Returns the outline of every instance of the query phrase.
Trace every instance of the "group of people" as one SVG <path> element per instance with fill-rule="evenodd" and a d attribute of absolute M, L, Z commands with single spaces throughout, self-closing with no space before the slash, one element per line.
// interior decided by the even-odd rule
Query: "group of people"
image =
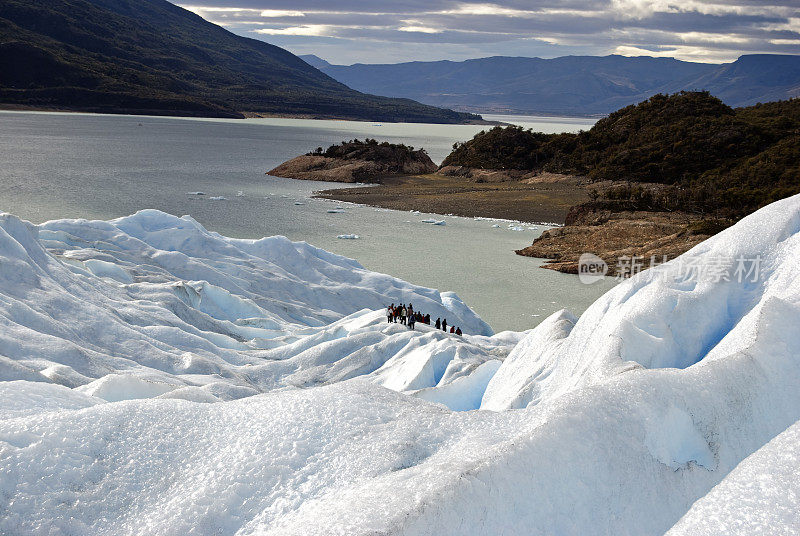
<path fill-rule="evenodd" d="M 423 323 L 427 325 L 431 325 L 431 318 L 430 314 L 423 314 L 419 311 L 415 311 L 412 304 L 406 305 L 402 303 L 396 306 L 393 302 L 387 309 L 387 323 L 400 323 L 407 326 L 414 331 L 416 322 Z M 437 318 L 434 325 L 437 330 L 440 329 L 446 333 L 448 325 L 446 319 Z M 460 328 L 455 326 L 450 326 L 450 333 L 461 336 L 462 332 Z"/>

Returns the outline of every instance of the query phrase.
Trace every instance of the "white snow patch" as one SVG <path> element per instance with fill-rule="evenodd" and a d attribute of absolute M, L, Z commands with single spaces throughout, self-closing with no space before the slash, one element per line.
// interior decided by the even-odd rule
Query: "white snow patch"
<path fill-rule="evenodd" d="M 647 421 L 645 444 L 653 456 L 662 463 L 674 469 L 681 469 L 692 463 L 711 469 L 715 468 L 716 462 L 707 441 L 697 429 L 690 415 L 685 411 L 673 406 L 669 406 L 664 414 L 655 416 Z"/>

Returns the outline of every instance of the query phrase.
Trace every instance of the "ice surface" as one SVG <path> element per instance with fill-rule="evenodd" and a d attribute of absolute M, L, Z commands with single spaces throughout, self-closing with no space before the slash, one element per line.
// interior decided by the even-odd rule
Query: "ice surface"
<path fill-rule="evenodd" d="M 390 302 L 413 302 L 419 310 L 456 319 L 468 334 L 491 335 L 491 329 L 454 295 L 412 285 L 385 275 L 368 272 L 354 261 L 281 237 L 252 240 L 229 239 L 207 231 L 190 217 L 178 218 L 155 211 L 147 211 L 109 222 L 74 220 L 53 221 L 36 227 L 7 214 L 0 217 L 0 350 L 0 378 L 54 382 L 74 388 L 92 382 L 92 394 L 109 401 L 162 395 L 166 390 L 189 386 L 200 387 L 220 379 L 239 388 L 218 390 L 215 396 L 225 397 L 268 390 L 291 382 L 290 378 L 306 365 L 299 354 L 314 344 L 371 331 L 370 347 L 400 338 L 404 333 L 389 333 L 382 312 Z M 332 370 L 315 367 L 314 372 L 327 377 Z M 510 344 L 500 341 L 496 345 L 510 351 Z M 355 360 L 350 351 L 337 357 Z M 362 310 L 353 320 L 336 323 Z M 350 370 L 344 362 L 338 367 Z"/>
<path fill-rule="evenodd" d="M 736 535 L 747 536 L 759 534 L 782 535 L 796 535 L 800 529 L 800 480 L 797 475 L 800 464 L 800 422 L 793 425 L 743 461 L 709 493 L 694 504 L 686 515 L 668 532 L 668 536 Z"/>
<path fill-rule="evenodd" d="M 432 534 L 646 534 L 796 533 L 800 364 L 800 274 L 800 196 L 769 205 L 655 272 L 646 272 L 612 289 L 579 318 L 563 310 L 528 332 L 494 334 L 458 297 L 364 270 L 356 262 L 282 237 L 238 241 L 207 231 L 190 218 L 149 211 L 111 221 L 61 220 L 35 226 L 8 215 L 0 215 L 0 379 L 0 527 L 3 534 L 223 534 L 227 535 Z M 454 320 L 466 333 L 461 338 L 418 324 L 416 332 L 385 320 L 385 306 L 410 301 L 416 309 Z M 685 274 L 684 265 L 741 257 L 761 259 L 756 280 L 710 280 Z"/>

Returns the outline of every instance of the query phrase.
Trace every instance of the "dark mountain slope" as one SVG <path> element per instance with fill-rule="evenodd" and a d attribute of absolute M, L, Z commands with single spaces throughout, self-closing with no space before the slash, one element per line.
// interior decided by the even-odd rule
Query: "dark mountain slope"
<path fill-rule="evenodd" d="M 260 41 L 237 36 L 165 0 L 49 0 L 43 3 L 20 0 L 0 0 L 0 102 L 26 105 L 96 111 L 198 115 L 240 116 L 240 112 L 252 112 L 384 120 L 459 122 L 469 118 L 465 115 L 405 100 L 383 98 L 359 93 L 332 79 L 285 50 Z"/>

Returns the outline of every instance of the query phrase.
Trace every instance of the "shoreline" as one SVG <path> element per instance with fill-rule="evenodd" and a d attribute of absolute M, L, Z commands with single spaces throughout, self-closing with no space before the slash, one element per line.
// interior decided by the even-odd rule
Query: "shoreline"
<path fill-rule="evenodd" d="M 383 178 L 379 184 L 353 186 L 321 190 L 314 193 L 315 198 L 408 212 L 417 211 L 424 213 L 486 219 L 516 223 L 559 226 L 564 225 L 569 209 L 573 206 L 589 199 L 585 187 L 576 180 L 567 182 L 526 183 L 518 181 L 487 183 L 465 182 L 461 179 L 434 174 L 396 176 Z"/>
<path fill-rule="evenodd" d="M 342 116 L 328 115 L 298 114 L 281 114 L 241 111 L 229 114 L 220 114 L 188 113 L 176 114 L 174 110 L 142 110 L 138 113 L 134 110 L 112 110 L 104 111 L 54 107 L 38 106 L 10 103 L 0 103 L 0 112 L 62 113 L 67 114 L 83 114 L 107 116 L 144 117 L 187 119 L 222 119 L 241 120 L 265 118 L 302 119 L 328 121 L 346 121 L 368 123 L 407 124 L 464 125 L 499 126 L 508 126 L 506 122 L 487 120 L 473 120 L 456 123 L 418 123 L 383 121 Z"/>
<path fill-rule="evenodd" d="M 580 256 L 584 253 L 591 253 L 603 259 L 608 264 L 608 275 L 616 275 L 616 266 L 621 258 L 638 256 L 649 259 L 675 258 L 711 236 L 703 228 L 702 218 L 694 214 L 651 211 L 611 211 L 590 207 L 587 186 L 580 177 L 563 176 L 558 180 L 547 179 L 486 183 L 464 182 L 460 179 L 436 174 L 429 175 L 386 177 L 380 183 L 316 191 L 313 197 L 330 201 L 391 210 L 468 218 L 522 225 L 547 226 L 539 237 L 515 250 L 515 254 L 538 261 L 538 267 L 569 274 L 578 274 Z"/>

